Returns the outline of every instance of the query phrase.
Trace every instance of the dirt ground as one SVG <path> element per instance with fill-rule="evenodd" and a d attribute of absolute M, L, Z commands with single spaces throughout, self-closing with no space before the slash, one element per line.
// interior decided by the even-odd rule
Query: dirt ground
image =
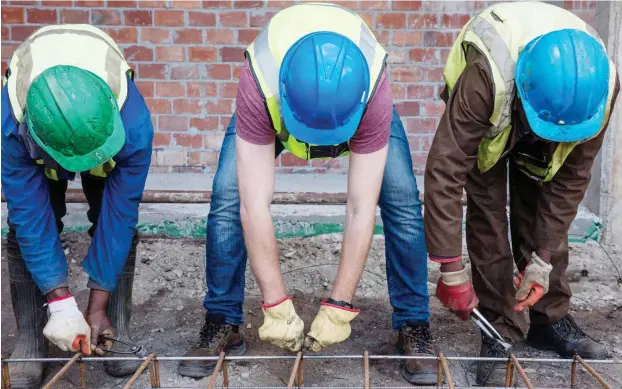
<path fill-rule="evenodd" d="M 181 356 L 195 343 L 204 315 L 202 300 L 205 292 L 204 275 L 204 243 L 199 240 L 144 238 L 139 245 L 134 294 L 132 328 L 134 341 L 161 356 Z M 570 272 L 573 291 L 572 312 L 577 321 L 588 334 L 607 345 L 614 359 L 622 359 L 622 288 L 616 281 L 618 276 L 610 260 L 596 243 L 572 245 Z M 320 300 L 328 296 L 330 286 L 336 274 L 341 235 L 324 235 L 308 238 L 293 238 L 280 241 L 281 266 L 298 312 L 308 327 L 317 311 Z M 327 350 L 327 354 L 362 354 L 365 349 L 372 354 L 393 354 L 396 334 L 391 328 L 391 310 L 386 289 L 383 236 L 375 236 L 365 274 L 360 284 L 355 304 L 363 311 L 352 324 L 352 337 L 345 342 Z M 431 298 L 434 347 L 450 356 L 473 356 L 479 353 L 479 333 L 472 323 L 460 321 L 441 307 L 437 299 Z M 304 365 L 305 387 L 363 387 L 362 364 L 361 360 L 305 360 Z M 286 386 L 293 361 L 248 362 L 230 363 L 230 386 Z M 262 323 L 259 291 L 249 270 L 247 274 L 244 331 L 246 335 L 248 355 L 282 355 L 283 351 L 258 339 L 257 329 Z M 82 308 L 86 306 L 86 276 L 79 264 L 88 249 L 88 236 L 83 233 L 69 233 L 64 236 L 67 257 L 70 263 L 71 286 Z M 2 261 L 2 299 L 1 334 L 2 356 L 9 357 L 17 336 L 10 300 L 5 251 L 3 240 Z M 570 387 L 570 369 L 569 365 L 541 364 L 524 364 L 535 387 L 566 388 Z M 398 361 L 371 361 L 371 387 L 390 386 L 409 386 L 399 373 Z M 206 387 L 207 379 L 197 380 L 181 377 L 176 372 L 177 362 L 161 362 L 162 388 L 193 388 Z M 121 388 L 128 380 L 108 377 L 100 363 L 88 363 L 88 388 Z M 474 385 L 474 366 L 469 363 L 450 362 L 455 383 L 461 386 Z M 613 388 L 622 388 L 622 365 L 597 365 L 597 369 Z M 516 356 L 556 358 L 556 354 L 534 350 L 523 344 L 517 344 L 514 349 Z M 72 368 L 67 377 L 57 383 L 56 388 L 77 388 L 79 384 L 78 368 Z M 600 388 L 591 376 L 579 369 L 579 388 Z M 622 268 L 622 248 L 606 247 L 617 267 Z M 433 296 L 437 270 L 430 267 L 428 287 Z M 62 364 L 49 364 L 46 370 L 47 380 L 61 368 Z M 133 387 L 150 388 L 147 375 L 143 374 Z M 56 349 L 52 356 L 68 356 Z M 488 384 L 502 386 L 502 379 Z"/>

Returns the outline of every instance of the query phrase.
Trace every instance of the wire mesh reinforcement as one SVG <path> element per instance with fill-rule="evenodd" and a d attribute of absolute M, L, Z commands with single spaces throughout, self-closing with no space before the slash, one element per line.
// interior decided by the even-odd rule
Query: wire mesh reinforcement
<path fill-rule="evenodd" d="M 455 386 L 452 377 L 448 362 L 453 361 L 479 362 L 484 361 L 506 362 L 505 386 L 499 388 L 553 389 L 533 386 L 520 363 L 547 363 L 570 364 L 570 389 L 579 389 L 577 374 L 578 366 L 583 367 L 604 389 L 613 389 L 591 365 L 596 364 L 610 365 L 615 364 L 622 364 L 622 360 L 585 360 L 577 356 L 572 359 L 538 358 L 518 358 L 512 354 L 507 358 L 501 358 L 453 356 L 445 356 L 441 353 L 437 356 L 372 355 L 366 351 L 361 355 L 304 355 L 301 351 L 297 355 L 265 356 L 227 356 L 222 351 L 218 357 L 202 357 L 160 356 L 153 354 L 146 357 L 83 357 L 79 352 L 70 358 L 2 359 L 2 389 L 10 389 L 10 367 L 11 363 L 67 362 L 59 372 L 45 385 L 44 389 L 51 389 L 74 364 L 79 364 L 80 388 L 86 388 L 86 370 L 83 363 L 90 362 L 121 361 L 143 361 L 138 369 L 125 385 L 123 389 L 130 389 L 144 370 L 148 370 L 151 388 L 161 388 L 159 363 L 192 360 L 196 361 L 205 360 L 217 361 L 216 369 L 208 381 L 207 389 L 215 388 L 216 379 L 220 373 L 223 377 L 223 387 L 230 389 L 271 389 L 298 388 L 303 386 L 303 363 L 304 359 L 317 360 L 332 360 L 349 359 L 362 360 L 364 389 L 404 389 L 431 388 L 412 386 L 404 387 L 371 385 L 369 364 L 370 360 L 436 360 L 438 368 L 437 388 L 460 389 L 469 388 L 464 386 Z M 294 360 L 289 381 L 287 386 L 271 387 L 263 387 L 229 386 L 228 362 L 248 361 Z M 361 387 L 335 386 L 333 387 L 313 387 L 317 389 L 352 389 Z M 524 387 L 514 383 L 515 372 L 520 377 Z"/>

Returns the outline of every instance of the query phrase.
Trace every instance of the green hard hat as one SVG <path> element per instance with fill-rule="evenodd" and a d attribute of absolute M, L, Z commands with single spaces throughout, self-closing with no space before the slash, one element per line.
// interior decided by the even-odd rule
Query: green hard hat
<path fill-rule="evenodd" d="M 92 169 L 107 161 L 120 151 L 125 141 L 125 131 L 115 96 L 107 83 L 95 74 L 77 67 L 65 65 L 57 65 L 44 71 L 33 80 L 28 90 L 26 101 L 26 122 L 31 135 L 39 146 L 63 168 L 72 172 L 80 172 Z"/>

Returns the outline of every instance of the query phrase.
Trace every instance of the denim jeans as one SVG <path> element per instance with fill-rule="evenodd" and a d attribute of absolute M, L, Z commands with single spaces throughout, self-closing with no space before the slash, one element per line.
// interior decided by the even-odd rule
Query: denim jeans
<path fill-rule="evenodd" d="M 388 154 L 379 200 L 379 205 L 384 226 L 388 289 L 393 312 L 392 320 L 394 329 L 398 329 L 410 322 L 428 322 L 430 314 L 427 286 L 427 263 L 421 206 L 415 177 L 413 173 L 411 157 L 408 140 L 398 114 L 394 107 Z M 235 129 L 235 114 L 231 120 L 223 141 L 217 172 L 214 179 L 210 210 L 207 221 L 206 260 L 206 280 L 208 291 L 204 301 L 204 306 L 210 314 L 224 315 L 228 324 L 239 325 L 243 324 L 243 305 L 247 256 L 239 210 L 240 204 L 236 174 Z M 282 144 L 276 141 L 276 156 L 283 150 Z"/>

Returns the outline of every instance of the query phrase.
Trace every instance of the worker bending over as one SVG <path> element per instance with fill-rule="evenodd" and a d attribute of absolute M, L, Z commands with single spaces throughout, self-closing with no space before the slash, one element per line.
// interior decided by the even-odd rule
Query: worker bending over
<path fill-rule="evenodd" d="M 131 295 L 137 245 L 136 228 L 139 207 L 150 162 L 153 133 L 149 110 L 132 80 L 132 72 L 115 42 L 101 30 L 88 25 L 55 25 L 39 29 L 18 47 L 10 62 L 2 92 L 2 187 L 8 208 L 8 224 L 7 249 L 11 295 L 19 336 L 12 358 L 43 358 L 47 352 L 43 335 L 62 350 L 103 353 L 112 341 L 97 342 L 101 335 L 128 339 L 131 310 Z M 82 264 L 89 276 L 90 297 L 86 314 L 81 313 L 68 287 L 67 263 L 59 235 L 63 228 L 62 217 L 66 214 L 65 195 L 69 180 L 73 180 L 78 172 L 89 207 L 87 216 L 92 225 L 88 232 L 93 240 Z M 43 363 L 10 364 L 11 388 L 37 388 L 42 377 Z M 132 374 L 136 367 L 136 362 L 106 362 L 107 373 L 116 376 Z M 43 309 L 47 301 L 49 320 Z"/>
<path fill-rule="evenodd" d="M 388 286 L 393 309 L 393 328 L 399 331 L 398 350 L 409 355 L 429 355 L 429 305 L 426 258 L 421 210 L 406 134 L 392 103 L 391 91 L 385 69 L 386 52 L 360 17 L 347 9 L 331 4 L 300 4 L 277 13 L 246 51 L 246 62 L 240 78 L 236 103 L 237 110 L 224 137 L 217 173 L 214 180 L 211 207 L 207 222 L 206 275 L 208 292 L 203 303 L 207 311 L 198 344 L 185 356 L 215 356 L 222 350 L 230 354 L 243 354 L 245 349 L 241 328 L 247 254 L 263 297 L 264 324 L 259 329 L 259 337 L 289 351 L 298 351 L 304 346 L 314 352 L 347 339 L 351 332 L 350 323 L 359 313 L 352 301 L 365 264 L 375 224 L 376 204 L 380 205 L 385 228 Z M 274 159 L 285 149 L 302 160 L 349 156 L 349 169 L 345 231 L 338 274 L 329 298 L 322 302 L 305 338 L 304 327 L 287 292 L 279 266 L 278 249 L 270 212 L 275 176 Z M 411 361 L 403 366 L 402 373 L 411 382 L 421 384 L 437 382 L 435 364 Z M 201 377 L 211 374 L 216 361 L 182 361 L 179 371 L 183 376 Z"/>
<path fill-rule="evenodd" d="M 608 351 L 580 329 L 569 314 L 571 291 L 566 273 L 569 258 L 568 231 L 589 183 L 592 164 L 602 144 L 610 114 L 619 89 L 615 69 L 595 31 L 577 16 L 552 4 L 520 2 L 494 5 L 478 14 L 465 26 L 451 50 L 444 72 L 446 87 L 442 95 L 447 104 L 428 157 L 425 176 L 425 226 L 427 246 L 431 260 L 442 263 L 436 294 L 445 305 L 465 320 L 476 305 L 505 338 L 520 341 L 527 331 L 527 342 L 535 348 L 555 351 L 564 357 L 604 358 Z M 466 237 L 472 268 L 472 285 L 462 262 L 461 227 L 463 214 L 461 200 L 464 188 L 467 194 Z M 482 334 L 481 357 L 503 357 L 503 349 Z M 483 385 L 494 368 L 494 363 L 480 362 L 477 373 L 478 383 Z M 509 174 L 511 243 L 508 237 L 508 219 L 506 210 Z M 515 287 L 513 272 L 515 264 L 519 272 Z M 529 310 L 529 325 L 524 312 Z"/>

